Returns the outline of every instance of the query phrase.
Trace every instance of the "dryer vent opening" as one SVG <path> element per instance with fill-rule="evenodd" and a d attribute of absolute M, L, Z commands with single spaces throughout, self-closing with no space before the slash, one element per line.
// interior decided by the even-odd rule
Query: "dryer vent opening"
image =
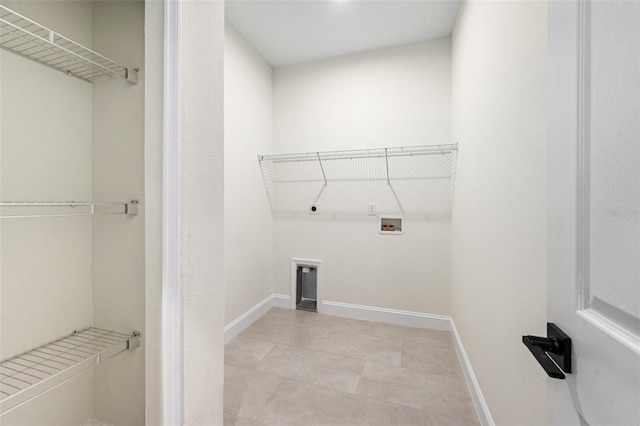
<path fill-rule="evenodd" d="M 296 309 L 317 312 L 317 268 L 308 266 L 297 266 L 296 291 Z"/>

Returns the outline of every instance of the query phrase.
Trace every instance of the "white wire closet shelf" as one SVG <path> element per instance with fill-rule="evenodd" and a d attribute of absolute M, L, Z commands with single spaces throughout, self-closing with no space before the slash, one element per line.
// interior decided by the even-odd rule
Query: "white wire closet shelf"
<path fill-rule="evenodd" d="M 13 219 L 32 218 L 55 217 L 88 216 L 127 215 L 137 215 L 138 211 L 139 201 L 137 200 L 122 202 L 77 202 L 73 201 L 63 202 L 0 202 L 0 219 Z"/>
<path fill-rule="evenodd" d="M 136 331 L 126 334 L 92 327 L 79 331 L 74 331 L 71 335 L 10 358 L 0 362 L 0 416 L 5 414 L 32 400 L 42 394 L 63 384 L 82 373 L 97 366 L 106 360 L 124 351 L 136 348 L 140 343 L 140 333 Z"/>
<path fill-rule="evenodd" d="M 0 6 L 0 47 L 24 57 L 88 82 L 100 81 L 115 78 L 121 78 L 137 84 L 137 70 L 124 66 L 29 19 L 4 6 Z"/>
<path fill-rule="evenodd" d="M 448 144 L 353 150 L 266 155 L 259 155 L 258 158 L 272 211 L 291 213 L 303 211 L 311 204 L 320 204 L 320 211 L 359 213 L 366 212 L 368 204 L 376 203 L 378 211 L 388 213 L 450 213 L 458 145 Z"/>

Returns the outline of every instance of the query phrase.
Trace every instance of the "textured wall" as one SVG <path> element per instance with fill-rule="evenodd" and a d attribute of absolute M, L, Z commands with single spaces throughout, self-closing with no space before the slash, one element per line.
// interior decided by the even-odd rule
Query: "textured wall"
<path fill-rule="evenodd" d="M 219 1 L 186 1 L 181 6 L 180 53 L 181 79 L 181 200 L 181 272 L 183 345 L 182 349 L 183 387 L 183 423 L 187 425 L 210 425 L 222 423 L 224 327 L 224 286 L 223 277 L 224 255 L 224 171 L 223 108 L 224 90 L 223 86 L 224 36 L 224 3 Z"/>
<path fill-rule="evenodd" d="M 453 38 L 452 60 L 453 66 L 453 137 L 460 145 L 454 200 L 452 228 L 452 315 L 495 422 L 504 425 L 546 423 L 546 377 L 521 342 L 522 334 L 545 335 L 546 309 L 546 46 L 547 27 L 546 2 L 538 1 L 489 2 L 469 1 L 462 6 Z"/>

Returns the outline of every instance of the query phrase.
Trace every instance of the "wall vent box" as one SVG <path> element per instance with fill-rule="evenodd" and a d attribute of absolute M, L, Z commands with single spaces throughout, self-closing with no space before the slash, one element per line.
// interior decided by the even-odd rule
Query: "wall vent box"
<path fill-rule="evenodd" d="M 296 309 L 317 312 L 317 284 L 318 272 L 316 267 L 310 266 L 297 266 L 296 281 Z"/>
<path fill-rule="evenodd" d="M 378 231 L 380 234 L 391 235 L 400 235 L 404 234 L 404 221 L 402 216 L 398 216 L 380 215 L 378 223 Z"/>

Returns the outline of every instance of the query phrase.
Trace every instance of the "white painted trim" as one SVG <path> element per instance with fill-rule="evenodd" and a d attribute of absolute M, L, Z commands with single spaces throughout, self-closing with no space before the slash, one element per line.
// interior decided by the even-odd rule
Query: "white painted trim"
<path fill-rule="evenodd" d="M 102 421 L 94 417 L 88 419 L 81 425 L 84 426 L 113 426 L 112 424 Z"/>
<path fill-rule="evenodd" d="M 415 312 L 368 306 L 343 303 L 337 302 L 323 301 L 323 314 L 345 317 L 364 320 L 383 322 L 412 327 L 416 327 L 443 330 L 450 330 L 450 322 L 451 318 L 447 316 L 427 314 Z"/>
<path fill-rule="evenodd" d="M 495 423 L 492 417 L 488 406 L 485 400 L 469 359 L 463 346 L 462 341 L 458 333 L 452 318 L 450 318 L 450 329 L 454 343 L 459 362 L 462 368 L 474 405 L 481 424 L 484 426 L 495 426 Z"/>
<path fill-rule="evenodd" d="M 313 267 L 317 269 L 317 313 L 325 313 L 323 309 L 322 293 L 323 285 L 323 261 L 315 259 L 291 258 L 290 281 L 291 281 L 290 304 L 290 309 L 296 309 L 296 291 L 297 267 Z"/>
<path fill-rule="evenodd" d="M 274 305 L 274 295 L 270 295 L 229 324 L 224 329 L 225 344 L 229 342 L 231 339 L 239 334 L 269 311 Z"/>
<path fill-rule="evenodd" d="M 579 310 L 575 313 L 593 325 L 598 328 L 604 333 L 610 337 L 628 348 L 640 356 L 640 339 L 635 334 L 631 333 L 627 330 L 600 313 L 592 309 L 585 309 L 583 310 Z"/>
<path fill-rule="evenodd" d="M 181 327 L 182 317 L 181 313 L 180 260 L 180 144 L 180 78 L 179 55 L 180 0 L 164 1 L 164 46 L 163 165 L 162 229 L 163 236 L 162 261 L 162 416 L 164 425 L 178 425 L 182 423 L 182 384 L 181 353 L 182 345 Z"/>
<path fill-rule="evenodd" d="M 275 294 L 272 295 L 273 299 L 273 306 L 281 308 L 290 309 L 290 299 L 291 299 L 289 295 Z"/>
<path fill-rule="evenodd" d="M 576 194 L 577 212 L 577 224 L 576 237 L 578 294 L 577 298 L 580 311 L 590 308 L 590 182 L 590 172 L 591 156 L 590 152 L 591 114 L 590 100 L 591 96 L 591 51 L 590 47 L 591 33 L 591 6 L 590 1 L 583 0 L 578 2 L 578 62 L 577 66 L 578 82 L 577 100 L 578 104 L 577 129 L 577 190 Z"/>

